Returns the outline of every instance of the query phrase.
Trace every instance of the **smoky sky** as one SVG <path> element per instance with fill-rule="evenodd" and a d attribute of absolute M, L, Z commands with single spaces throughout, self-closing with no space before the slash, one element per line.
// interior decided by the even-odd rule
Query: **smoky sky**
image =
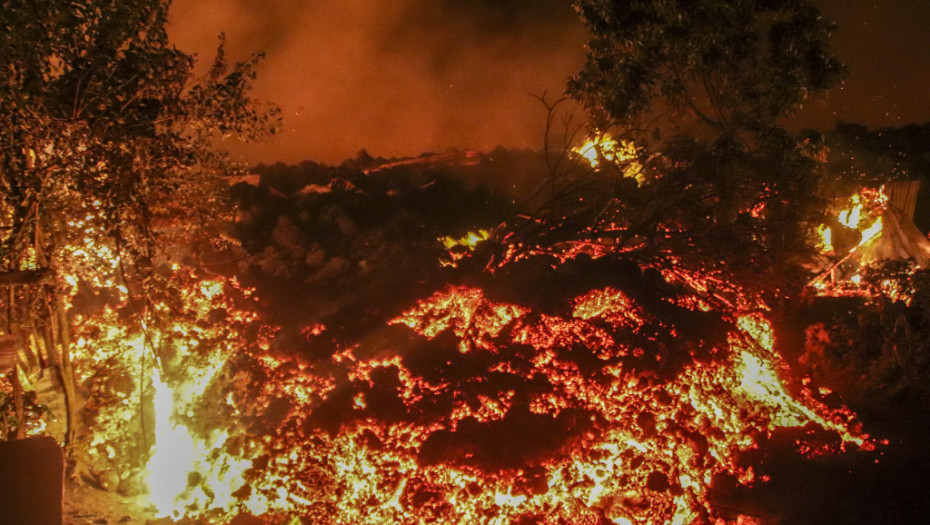
<path fill-rule="evenodd" d="M 541 148 L 546 112 L 535 96 L 547 93 L 551 100 L 563 94 L 566 80 L 582 66 L 587 33 L 566 0 L 173 0 L 170 35 L 179 48 L 197 54 L 205 64 L 213 54 L 221 31 L 227 35 L 230 57 L 241 60 L 258 51 L 265 53 L 253 94 L 256 99 L 281 106 L 285 124 L 279 135 L 259 145 L 224 144 L 241 159 L 257 162 L 312 160 L 336 164 L 363 149 L 378 157 L 411 156 L 455 147 L 486 150 L 498 147 Z M 828 129 L 838 120 L 878 127 L 930 122 L 930 1 L 849 2 L 845 0 L 815 0 L 825 17 L 840 25 L 834 40 L 835 53 L 851 67 L 849 79 L 825 98 L 811 101 L 790 123 L 790 127 Z"/>
<path fill-rule="evenodd" d="M 861 1 L 839 0 L 817 0 L 812 3 L 819 7 L 824 17 L 837 24 L 838 29 L 833 38 L 833 48 L 838 57 L 849 67 L 849 76 L 842 86 L 833 89 L 824 99 L 811 101 L 793 120 L 794 128 L 802 125 L 819 129 L 829 129 L 837 121 L 863 124 L 871 128 L 886 127 L 897 127 L 915 123 L 921 124 L 930 121 L 930 3 L 926 0 L 889 0 Z"/>
<path fill-rule="evenodd" d="M 253 96 L 280 105 L 285 119 L 281 135 L 263 144 L 233 149 L 250 160 L 295 162 L 307 159 L 336 163 L 363 149 L 378 157 L 409 156 L 456 147 L 484 150 L 498 146 L 536 148 L 541 145 L 546 111 L 534 96 L 547 92 L 553 98 L 563 93 L 566 79 L 582 65 L 585 33 L 566 0 L 496 2 L 489 0 L 176 0 L 172 6 L 171 36 L 180 49 L 197 53 L 203 63 L 213 54 L 219 32 L 226 32 L 231 57 L 241 59 L 260 49 L 266 56 L 258 71 Z"/>

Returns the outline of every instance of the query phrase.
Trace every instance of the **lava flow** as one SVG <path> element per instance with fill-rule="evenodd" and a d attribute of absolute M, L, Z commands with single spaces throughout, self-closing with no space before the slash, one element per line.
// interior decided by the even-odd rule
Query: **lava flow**
<path fill-rule="evenodd" d="M 741 296 L 738 289 L 708 284 L 714 279 L 677 269 L 645 267 L 619 256 L 600 259 L 535 256 L 519 258 L 469 284 L 449 283 L 404 309 L 376 331 L 353 337 L 309 319 L 302 333 L 314 353 L 273 343 L 274 331 L 260 322 L 255 295 L 232 279 L 198 277 L 191 271 L 177 267 L 172 278 L 179 292 L 151 305 L 153 322 L 124 322 L 133 305 L 123 290 L 117 304 L 79 313 L 74 362 L 79 384 L 88 391 L 88 437 L 82 445 L 85 476 L 110 489 L 130 493 L 146 492 L 162 516 L 225 523 L 244 513 L 270 523 L 701 523 L 727 519 L 708 497 L 715 480 L 726 475 L 747 486 L 759 480 L 740 456 L 783 427 L 805 428 L 811 442 L 798 443 L 798 450 L 824 452 L 873 446 L 847 410 L 829 408 L 791 376 L 777 352 L 765 305 Z M 460 257 L 482 238 L 446 242 Z"/>
<path fill-rule="evenodd" d="M 266 344 L 242 345 L 233 333 L 209 333 L 212 346 L 195 345 L 193 331 L 206 329 L 196 318 L 224 306 L 245 330 L 258 320 L 237 312 L 226 295 L 243 293 L 229 283 L 192 281 L 188 300 L 192 325 L 173 327 L 173 354 L 160 359 L 162 372 L 151 362 L 145 391 L 156 400 L 173 399 L 172 409 L 160 408 L 148 432 L 154 442 L 147 481 L 162 514 L 223 522 L 243 512 L 273 523 L 694 523 L 719 518 L 707 495 L 716 475 L 731 475 L 747 485 L 755 481 L 754 471 L 738 461 L 739 455 L 781 427 L 820 428 L 817 438 L 838 447 L 870 447 L 868 437 L 850 429 L 851 414 L 826 408 L 811 393 L 787 380 L 784 364 L 773 349 L 774 335 L 762 311 L 725 315 L 710 309 L 694 290 L 666 284 L 661 292 L 645 290 L 639 276 L 620 284 L 591 290 L 543 312 L 539 307 L 496 300 L 478 286 L 447 286 L 396 317 L 377 337 L 338 345 L 329 359 L 318 361 L 273 352 Z M 114 449 L 140 430 L 107 423 L 100 412 L 98 442 L 112 462 L 120 459 Z M 327 337 L 327 328 L 317 325 L 304 333 L 310 340 Z M 144 362 L 145 346 L 138 340 L 135 363 Z"/>

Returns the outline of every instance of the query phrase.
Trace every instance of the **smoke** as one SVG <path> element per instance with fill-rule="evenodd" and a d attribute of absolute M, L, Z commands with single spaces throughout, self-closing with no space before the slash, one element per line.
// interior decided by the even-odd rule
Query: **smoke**
<path fill-rule="evenodd" d="M 172 6 L 171 38 L 183 50 L 196 53 L 207 64 L 216 46 L 218 33 L 226 32 L 231 58 L 244 59 L 257 50 L 266 53 L 253 94 L 257 99 L 273 102 L 282 108 L 285 120 L 283 134 L 259 145 L 228 145 L 233 152 L 255 162 L 315 160 L 335 164 L 364 148 L 376 156 L 408 156 L 455 147 L 487 150 L 498 146 L 540 148 L 546 115 L 544 107 L 534 96 L 547 92 L 550 98 L 562 95 L 567 78 L 581 67 L 586 34 L 567 0 L 513 0 L 505 3 L 486 0 L 275 0 L 176 0 Z"/>

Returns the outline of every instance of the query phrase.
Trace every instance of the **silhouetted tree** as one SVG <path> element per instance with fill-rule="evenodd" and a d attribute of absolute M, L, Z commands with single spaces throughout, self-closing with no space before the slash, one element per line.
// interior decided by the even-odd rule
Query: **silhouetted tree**
<path fill-rule="evenodd" d="M 650 260 L 718 272 L 761 291 L 771 291 L 801 280 L 792 275 L 809 248 L 805 238 L 824 207 L 817 195 L 822 169 L 819 137 L 796 138 L 781 126 L 781 121 L 811 97 L 838 83 L 846 70 L 830 53 L 828 45 L 832 28 L 809 3 L 802 0 L 632 0 L 577 0 L 574 5 L 591 33 L 585 65 L 569 82 L 568 93 L 588 110 L 593 132 L 636 144 L 636 153 L 601 165 L 584 187 L 569 186 L 543 212 L 551 238 L 609 242 L 612 246 L 635 251 Z"/>

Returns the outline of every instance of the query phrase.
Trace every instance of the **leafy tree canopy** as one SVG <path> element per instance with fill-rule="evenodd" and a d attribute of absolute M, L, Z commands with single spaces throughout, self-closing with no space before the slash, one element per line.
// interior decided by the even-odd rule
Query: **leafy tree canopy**
<path fill-rule="evenodd" d="M 802 0 L 577 0 L 574 4 L 591 33 L 586 63 L 568 83 L 568 93 L 587 108 L 593 132 L 634 143 L 637 152 L 602 165 L 587 177 L 575 177 L 540 214 L 554 216 L 546 221 L 565 237 L 600 242 L 609 236 L 611 245 L 661 263 L 726 274 L 727 278 L 768 293 L 805 280 L 797 271 L 810 248 L 806 237 L 820 218 L 825 203 L 818 196 L 823 156 L 820 137 L 797 138 L 781 127 L 781 120 L 808 99 L 840 81 L 846 71 L 828 48 L 832 28 L 812 5 Z"/>
<path fill-rule="evenodd" d="M 804 0 L 636 0 L 625 2 L 599 0 L 577 0 L 575 6 L 592 33 L 585 66 L 569 83 L 569 92 L 591 110 L 598 126 L 620 125 L 641 132 L 683 133 L 693 136 L 714 138 L 742 134 L 760 136 L 779 129 L 779 119 L 792 113 L 810 96 L 824 91 L 842 79 L 846 69 L 830 52 L 829 39 L 834 27 L 823 20 L 817 9 Z"/>
<path fill-rule="evenodd" d="M 216 217 L 219 176 L 226 168 L 225 157 L 212 147 L 217 134 L 234 134 L 248 139 L 261 137 L 274 124 L 275 112 L 257 109 L 247 95 L 256 60 L 230 66 L 224 56 L 222 42 L 212 67 L 203 78 L 194 78 L 194 58 L 172 47 L 165 32 L 168 3 L 161 0 L 98 1 L 20 0 L 6 3 L 0 15 L 0 55 L 5 66 L 0 74 L 0 117 L 3 149 L 0 153 L 0 195 L 4 230 L 0 242 L 2 265 L 11 270 L 26 265 L 66 265 L 61 248 L 97 233 L 104 244 L 115 243 L 120 251 L 140 262 L 152 259 L 159 234 L 193 232 L 202 219 Z"/>
<path fill-rule="evenodd" d="M 75 387 L 70 351 L 78 293 L 92 289 L 91 297 L 119 298 L 117 306 L 132 305 L 130 318 L 138 322 L 155 309 L 140 307 L 152 293 L 169 296 L 176 289 L 157 269 L 167 267 L 173 248 L 207 237 L 228 210 L 223 197 L 226 176 L 234 168 L 215 147 L 218 137 L 233 135 L 247 140 L 260 138 L 274 130 L 278 113 L 272 108 L 260 108 L 248 95 L 258 56 L 244 63 L 229 64 L 221 38 L 215 60 L 202 77 L 194 76 L 194 57 L 177 49 L 168 41 L 166 30 L 169 1 L 157 0 L 9 0 L 0 9 L 0 183 L 0 274 L 17 275 L 39 268 L 42 279 L 4 295 L 0 331 L 15 338 L 24 353 L 31 355 L 26 376 L 37 374 L 40 365 L 58 369 L 68 401 L 68 435 L 73 438 L 79 431 L 80 396 Z"/>

